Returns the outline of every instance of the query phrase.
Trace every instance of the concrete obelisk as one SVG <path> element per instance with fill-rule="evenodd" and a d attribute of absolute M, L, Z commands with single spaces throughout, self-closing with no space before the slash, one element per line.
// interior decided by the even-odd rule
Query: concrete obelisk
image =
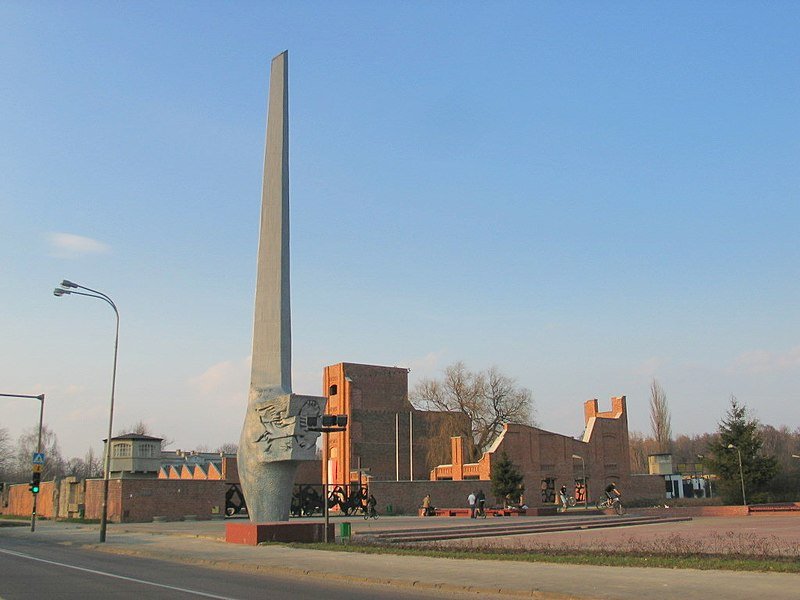
<path fill-rule="evenodd" d="M 289 516 L 294 478 L 300 460 L 314 460 L 317 433 L 308 431 L 306 418 L 324 413 L 326 398 L 294 395 L 291 388 L 291 330 L 289 268 L 288 80 L 288 55 L 285 51 L 272 59 L 271 67 L 257 272 L 251 377 L 248 404 L 238 452 L 238 472 L 250 519 L 254 522 L 287 521 Z"/>

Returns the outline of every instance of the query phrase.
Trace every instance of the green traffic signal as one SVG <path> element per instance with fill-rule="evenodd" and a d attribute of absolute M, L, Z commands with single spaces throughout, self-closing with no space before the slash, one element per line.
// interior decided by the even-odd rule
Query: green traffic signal
<path fill-rule="evenodd" d="M 29 483 L 29 488 L 30 492 L 34 494 L 38 494 L 40 490 L 41 473 L 35 471 L 32 475 L 32 479 L 30 485 Z"/>

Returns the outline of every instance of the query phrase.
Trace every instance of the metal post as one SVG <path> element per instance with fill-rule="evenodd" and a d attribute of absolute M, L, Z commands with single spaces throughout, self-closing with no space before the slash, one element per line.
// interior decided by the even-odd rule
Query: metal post
<path fill-rule="evenodd" d="M 413 412 L 409 412 L 409 450 L 410 472 L 410 481 L 413 481 Z"/>
<path fill-rule="evenodd" d="M 743 477 L 743 471 L 741 453 L 740 449 L 737 447 L 740 475 L 741 483 L 743 498 L 743 505 L 747 507 L 747 503 L 745 489 L 745 485 Z"/>
<path fill-rule="evenodd" d="M 111 441 L 112 435 L 116 376 L 118 349 L 119 329 L 119 315 L 115 306 L 113 306 L 116 317 L 116 324 L 112 380 L 108 430 L 104 468 L 104 478 L 102 508 L 100 530 L 100 543 L 106 542 L 107 521 L 108 515 L 108 505 L 110 470 Z"/>
<path fill-rule="evenodd" d="M 42 438 L 43 416 L 44 399 L 46 395 L 42 394 L 38 397 L 40 400 L 40 410 L 38 430 L 37 452 L 42 453 Z M 31 532 L 35 532 L 35 528 L 37 509 L 37 500 L 38 494 L 33 494 L 31 524 Z"/>
<path fill-rule="evenodd" d="M 111 441 L 112 435 L 115 391 L 120 319 L 118 309 L 110 297 L 104 293 L 75 283 L 68 280 L 63 280 L 60 287 L 55 289 L 53 293 L 58 297 L 66 295 L 78 295 L 104 300 L 114 311 L 116 319 L 114 352 L 108 433 L 105 451 L 103 493 L 100 529 L 100 543 L 106 542 L 107 518 L 109 488 Z M 74 291 L 77 289 L 85 290 L 92 293 Z"/>
<path fill-rule="evenodd" d="M 0 397 L 10 397 L 23 398 L 38 399 L 40 402 L 40 410 L 38 426 L 38 430 L 37 453 L 41 453 L 42 449 L 43 411 L 45 394 L 41 394 L 36 396 L 31 395 L 11 394 L 0 394 Z M 31 522 L 31 532 L 35 532 L 35 525 L 37 508 L 37 498 L 38 494 L 33 494 Z"/>
<path fill-rule="evenodd" d="M 328 489 L 328 433 L 323 430 L 323 463 L 324 479 L 323 484 L 324 518 L 324 542 L 326 545 L 329 541 L 328 531 L 329 525 Z"/>
<path fill-rule="evenodd" d="M 745 491 L 745 487 L 743 475 L 743 469 L 741 456 L 741 452 L 739 447 L 731 443 L 727 444 L 727 449 L 736 449 L 737 451 L 740 476 L 741 485 L 743 497 L 743 505 L 747 506 L 746 496 Z"/>

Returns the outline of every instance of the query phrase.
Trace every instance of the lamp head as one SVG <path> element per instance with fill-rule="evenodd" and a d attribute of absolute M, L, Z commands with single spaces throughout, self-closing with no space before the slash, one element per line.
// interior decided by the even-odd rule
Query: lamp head
<path fill-rule="evenodd" d="M 738 449 L 736 445 L 732 444 L 728 444 L 727 447 L 727 449 Z"/>
<path fill-rule="evenodd" d="M 79 286 L 78 285 L 66 279 L 62 281 L 60 285 L 64 288 L 76 288 Z"/>
<path fill-rule="evenodd" d="M 54 295 L 58 297 L 65 295 L 72 293 L 68 290 L 67 290 L 60 288 L 55 288 L 53 292 Z"/>

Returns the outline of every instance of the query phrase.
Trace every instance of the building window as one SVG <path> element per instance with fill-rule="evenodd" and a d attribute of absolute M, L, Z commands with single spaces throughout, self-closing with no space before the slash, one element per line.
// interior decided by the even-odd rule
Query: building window
<path fill-rule="evenodd" d="M 112 452 L 112 456 L 116 458 L 122 458 L 131 457 L 132 451 L 131 444 L 125 443 L 118 443 L 113 446 Z"/>
<path fill-rule="evenodd" d="M 146 458 L 154 458 L 156 455 L 155 444 L 151 443 L 145 443 L 138 446 L 138 453 L 139 457 Z"/>
<path fill-rule="evenodd" d="M 575 479 L 575 491 L 574 495 L 577 502 L 585 502 L 588 500 L 586 494 L 586 487 L 585 482 L 581 479 Z"/>
<path fill-rule="evenodd" d="M 337 394 L 338 392 L 338 386 L 335 384 L 333 384 L 329 386 L 329 396 L 333 396 Z"/>

